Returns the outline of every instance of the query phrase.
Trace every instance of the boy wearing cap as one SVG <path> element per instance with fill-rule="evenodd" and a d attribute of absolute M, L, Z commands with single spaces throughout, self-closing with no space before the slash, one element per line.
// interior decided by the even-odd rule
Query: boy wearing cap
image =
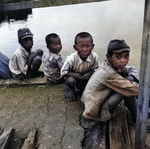
<path fill-rule="evenodd" d="M 109 42 L 106 58 L 107 56 L 107 60 L 103 62 L 97 71 L 93 74 L 88 83 L 85 89 L 81 98 L 81 100 L 85 105 L 85 109 L 83 113 L 84 118 L 92 119 L 100 121 L 105 121 L 110 120 L 111 116 L 110 112 L 124 99 L 125 104 L 131 113 L 132 116 L 134 121 L 136 117 L 136 97 L 138 94 L 138 90 L 139 86 L 138 81 L 138 74 L 137 70 L 133 67 L 129 67 L 127 68 L 126 66 L 129 60 L 130 47 L 126 44 L 124 40 L 120 40 L 116 39 Z"/>
<path fill-rule="evenodd" d="M 92 35 L 87 32 L 80 32 L 82 33 L 78 33 L 75 38 L 75 45 L 73 46 L 76 51 L 77 52 L 73 53 L 69 56 L 67 58 L 61 70 L 61 75 L 66 77 L 66 82 L 64 86 L 64 91 L 65 97 L 69 102 L 74 101 L 77 99 L 77 95 L 79 94 L 81 95 L 89 79 L 96 69 L 99 67 L 100 63 L 98 55 L 92 51 L 94 47 Z"/>
<path fill-rule="evenodd" d="M 32 52 L 31 50 L 33 45 L 33 35 L 29 28 L 20 28 L 18 31 L 18 42 L 19 42 L 21 46 L 16 50 L 12 58 L 10 59 L 9 64 L 10 71 L 12 72 L 12 75 L 14 79 L 19 79 L 19 80 L 27 78 L 36 77 L 37 73 L 42 61 L 41 60 L 42 54 L 43 56 L 43 51 L 40 49 L 39 48 L 36 52 Z"/>

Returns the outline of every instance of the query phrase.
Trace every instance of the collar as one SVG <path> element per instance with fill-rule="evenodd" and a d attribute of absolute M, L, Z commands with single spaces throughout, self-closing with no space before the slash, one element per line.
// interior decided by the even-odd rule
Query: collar
<path fill-rule="evenodd" d="M 87 57 L 85 61 L 83 61 L 80 57 L 78 53 L 77 54 L 79 59 L 79 63 L 87 62 L 91 62 L 91 54 Z"/>
<path fill-rule="evenodd" d="M 117 71 L 117 74 L 118 72 L 121 76 L 125 74 L 124 73 L 126 69 L 126 67 L 122 70 L 120 70 L 115 67 L 113 66 L 115 65 L 113 65 L 107 60 L 104 61 L 109 65 L 116 71 Z"/>
<path fill-rule="evenodd" d="M 27 55 L 30 55 L 30 53 L 21 46 L 20 45 L 20 49 L 24 51 Z M 32 53 L 32 50 L 31 51 Z"/>

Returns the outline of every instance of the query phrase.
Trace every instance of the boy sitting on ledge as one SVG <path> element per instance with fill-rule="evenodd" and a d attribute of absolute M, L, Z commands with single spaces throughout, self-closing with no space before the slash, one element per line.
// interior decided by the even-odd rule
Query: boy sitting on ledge
<path fill-rule="evenodd" d="M 129 60 L 130 47 L 126 44 L 124 40 L 120 40 L 116 39 L 111 41 L 110 42 L 108 46 L 107 53 L 107 60 L 102 63 L 97 71 L 93 74 L 88 83 L 85 89 L 81 98 L 81 100 L 85 105 L 85 109 L 83 113 L 83 116 L 88 119 L 91 119 L 101 121 L 106 121 L 110 119 L 112 110 L 123 100 L 124 100 L 125 104 L 131 113 L 133 122 L 135 122 L 136 118 L 137 111 L 136 110 L 136 101 L 138 93 L 139 86 L 138 81 L 138 74 L 137 70 L 133 67 L 126 67 L 127 64 Z"/>
<path fill-rule="evenodd" d="M 78 34 L 77 34 L 75 38 L 75 45 L 73 46 L 76 51 L 76 52 L 71 54 L 66 60 L 61 70 L 61 75 L 65 77 L 66 78 L 66 82 L 64 86 L 64 90 L 65 98 L 69 101 L 75 101 L 77 98 L 77 92 L 78 90 L 78 94 L 82 95 L 82 93 L 89 79 L 96 69 L 99 67 L 100 63 L 98 55 L 92 51 L 94 47 L 93 40 L 92 36 L 88 33 L 86 32 L 82 32 Z"/>
<path fill-rule="evenodd" d="M 20 28 L 18 31 L 18 42 L 19 42 L 21 46 L 16 50 L 13 56 L 10 60 L 9 62 L 9 66 L 10 70 L 12 73 L 13 78 L 16 79 L 20 80 L 28 78 L 33 78 L 39 75 L 45 76 L 44 75 L 44 73 L 39 71 L 38 71 L 42 61 L 41 58 L 43 54 L 43 51 L 40 49 L 34 52 L 31 51 L 33 44 L 33 35 L 30 30 L 31 29 L 25 28 Z"/>

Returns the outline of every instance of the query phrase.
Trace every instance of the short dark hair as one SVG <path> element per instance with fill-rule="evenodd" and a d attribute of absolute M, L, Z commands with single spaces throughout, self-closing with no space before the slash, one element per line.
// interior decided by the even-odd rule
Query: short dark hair
<path fill-rule="evenodd" d="M 48 34 L 45 38 L 46 43 L 48 46 L 49 42 L 50 37 L 51 38 L 55 38 L 60 37 L 55 33 L 50 33 L 52 34 Z"/>
<path fill-rule="evenodd" d="M 90 33 L 86 32 L 81 32 L 79 33 L 75 36 L 74 44 L 75 43 L 76 45 L 77 41 L 77 37 L 84 38 L 90 37 L 93 44 L 93 39 Z"/>

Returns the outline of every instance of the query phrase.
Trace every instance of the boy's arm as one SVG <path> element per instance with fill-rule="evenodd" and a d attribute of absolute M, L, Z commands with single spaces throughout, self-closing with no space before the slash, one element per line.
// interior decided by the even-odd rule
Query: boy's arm
<path fill-rule="evenodd" d="M 59 70 L 60 69 L 61 71 L 61 67 L 62 68 L 64 64 L 61 57 L 59 55 L 56 59 Z"/>
<path fill-rule="evenodd" d="M 135 82 L 131 82 L 124 78 L 120 75 L 117 73 L 115 74 L 114 74 L 106 80 L 105 85 L 109 88 L 127 97 L 134 96 L 138 95 L 139 84 Z"/>
<path fill-rule="evenodd" d="M 95 71 L 94 70 L 90 70 L 90 71 L 83 75 L 83 79 L 85 80 L 89 80 L 92 75 Z"/>
<path fill-rule="evenodd" d="M 127 78 L 129 81 L 133 81 L 139 83 L 139 78 L 138 71 L 135 67 L 131 66 L 129 66 L 126 68 L 127 74 L 126 80 Z"/>
<path fill-rule="evenodd" d="M 27 59 L 24 55 L 21 55 L 17 57 L 17 62 L 18 66 L 22 73 L 26 75 L 28 70 Z"/>
<path fill-rule="evenodd" d="M 28 59 L 28 66 L 30 69 L 31 65 L 31 64 L 34 58 L 38 55 L 41 57 L 43 54 L 43 50 L 39 49 L 35 50 L 37 51 L 31 53 Z"/>
<path fill-rule="evenodd" d="M 83 80 L 83 76 L 79 73 L 73 72 L 69 72 L 64 76 L 68 77 L 72 77 L 79 80 Z"/>

